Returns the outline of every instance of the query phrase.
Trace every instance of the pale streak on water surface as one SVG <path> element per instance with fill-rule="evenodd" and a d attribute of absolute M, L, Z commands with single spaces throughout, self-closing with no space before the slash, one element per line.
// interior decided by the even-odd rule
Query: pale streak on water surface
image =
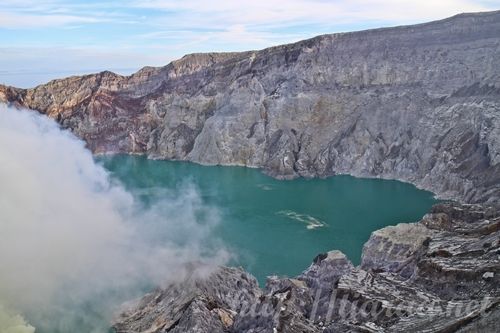
<path fill-rule="evenodd" d="M 303 214 L 290 210 L 284 210 L 276 213 L 277 215 L 284 216 L 290 219 L 294 220 L 307 224 L 307 229 L 312 230 L 318 228 L 326 227 L 327 225 L 326 223 L 312 216 L 307 214 Z"/>

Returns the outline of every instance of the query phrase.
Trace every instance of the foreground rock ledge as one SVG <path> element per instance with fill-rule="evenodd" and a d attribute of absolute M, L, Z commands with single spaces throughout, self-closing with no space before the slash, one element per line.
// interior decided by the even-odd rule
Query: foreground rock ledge
<path fill-rule="evenodd" d="M 361 266 L 356 267 L 338 250 L 316 256 L 311 266 L 296 278 L 269 277 L 264 290 L 260 289 L 255 278 L 240 269 L 220 267 L 206 278 L 195 278 L 152 292 L 122 313 L 116 320 L 114 327 L 119 333 L 200 332 L 268 333 L 347 332 L 497 332 L 500 318 L 500 212 L 496 209 L 472 205 L 443 204 L 435 206 L 419 223 L 391 226 L 374 232 L 364 247 Z"/>

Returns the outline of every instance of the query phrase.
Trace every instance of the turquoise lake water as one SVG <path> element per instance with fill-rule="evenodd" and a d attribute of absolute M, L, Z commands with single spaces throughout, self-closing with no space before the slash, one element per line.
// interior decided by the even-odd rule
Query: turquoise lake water
<path fill-rule="evenodd" d="M 118 180 L 145 205 L 161 200 L 160 196 L 167 191 L 172 195 L 188 186 L 195 187 L 203 204 L 214 208 L 218 212 L 219 222 L 211 229 L 209 237 L 217 238 L 223 246 L 235 256 L 230 264 L 243 267 L 257 277 L 261 284 L 269 274 L 296 276 L 306 269 L 317 254 L 334 249 L 343 251 L 355 264 L 359 264 L 363 245 L 373 231 L 388 225 L 419 220 L 436 201 L 432 193 L 418 189 L 410 184 L 389 180 L 355 178 L 350 176 L 336 176 L 325 179 L 297 179 L 289 181 L 282 181 L 266 176 L 259 170 L 241 167 L 204 166 L 183 162 L 149 160 L 143 157 L 119 155 L 99 157 L 99 162 L 111 172 L 112 177 Z"/>

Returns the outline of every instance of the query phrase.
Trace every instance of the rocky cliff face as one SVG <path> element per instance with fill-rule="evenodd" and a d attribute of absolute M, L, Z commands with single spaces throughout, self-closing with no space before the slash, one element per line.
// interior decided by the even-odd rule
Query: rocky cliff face
<path fill-rule="evenodd" d="M 399 332 L 497 332 L 500 313 L 500 216 L 497 210 L 468 205 L 445 204 L 436 206 L 417 224 L 401 224 L 374 232 L 364 248 L 362 264 L 355 268 L 341 252 L 335 251 L 319 255 L 308 269 L 296 279 L 271 277 L 262 291 L 253 277 L 238 269 L 221 268 L 206 279 L 194 279 L 153 292 L 129 307 L 116 320 L 115 327 L 118 333 L 149 332 L 234 333 Z"/>
<path fill-rule="evenodd" d="M 308 269 L 296 279 L 271 277 L 262 291 L 253 277 L 239 269 L 221 268 L 205 279 L 193 279 L 155 291 L 125 309 L 114 323 L 119 333 L 146 332 L 273 332 L 496 332 L 500 316 L 500 220 L 498 209 L 483 208 L 500 203 L 500 12 L 477 14 L 466 14 L 428 24 L 321 36 L 309 40 L 253 52 L 189 55 L 162 68 L 146 67 L 128 78 L 108 72 L 59 80 L 28 90 L 0 86 L 0 101 L 37 110 L 53 118 L 85 140 L 93 153 L 139 153 L 154 158 L 187 160 L 205 164 L 242 165 L 261 168 L 271 175 L 279 178 L 320 177 L 343 173 L 359 176 L 393 178 L 411 182 L 445 197 L 465 202 L 481 203 L 485 206 L 449 204 L 437 206 L 417 224 L 401 224 L 374 232 L 364 248 L 361 266 L 355 268 L 342 253 L 335 251 L 319 255 Z"/>
<path fill-rule="evenodd" d="M 466 14 L 427 24 L 320 36 L 309 40 L 253 52 L 189 55 L 162 68 L 145 68 L 133 75 L 125 77 L 108 72 L 53 81 L 33 89 L 24 90 L 0 86 L 0 100 L 35 109 L 52 117 L 84 139 L 94 153 L 141 153 L 153 158 L 187 160 L 205 164 L 242 165 L 261 168 L 271 175 L 281 178 L 329 176 L 340 172 L 359 176 L 393 178 L 411 182 L 445 197 L 468 202 L 498 203 L 500 193 L 500 11 L 476 14 Z"/>

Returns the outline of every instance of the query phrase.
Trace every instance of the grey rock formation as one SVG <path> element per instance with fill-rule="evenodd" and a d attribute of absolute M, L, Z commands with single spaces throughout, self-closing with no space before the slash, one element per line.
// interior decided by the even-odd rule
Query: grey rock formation
<path fill-rule="evenodd" d="M 357 176 L 391 178 L 407 181 L 434 192 L 444 198 L 451 198 L 466 202 L 497 204 L 500 194 L 500 11 L 462 15 L 426 24 L 320 36 L 306 41 L 251 52 L 189 55 L 162 68 L 147 67 L 126 78 L 109 72 L 58 80 L 27 90 L 0 86 L 0 100 L 35 109 L 52 117 L 84 139 L 94 153 L 141 153 L 153 158 L 186 160 L 206 164 L 241 165 L 261 168 L 270 175 L 281 178 L 328 176 L 343 172 Z"/>
<path fill-rule="evenodd" d="M 307 270 L 296 279 L 272 277 L 268 279 L 265 289 L 260 290 L 254 279 L 240 270 L 221 268 L 207 278 L 171 286 L 148 295 L 144 299 L 124 313 L 115 324 L 118 332 L 220 332 L 251 333 L 382 332 L 497 332 L 500 313 L 500 211 L 471 205 L 443 204 L 436 207 L 417 224 L 401 224 L 374 232 L 364 248 L 362 265 L 355 268 L 341 252 L 333 251 L 318 256 Z"/>
<path fill-rule="evenodd" d="M 246 305 L 252 302 L 261 295 L 256 279 L 240 269 L 222 267 L 210 273 L 208 277 L 203 277 L 199 274 L 194 274 L 179 284 L 173 284 L 164 290 L 159 289 L 145 296 L 141 300 L 124 305 L 125 309 L 115 320 L 115 328 L 118 333 L 149 332 L 151 333 L 160 332 L 186 333 L 226 332 L 228 328 L 233 326 L 234 318 L 238 312 L 244 311 Z"/>
<path fill-rule="evenodd" d="M 437 206 L 416 225 L 402 224 L 375 232 L 364 247 L 362 264 L 355 268 L 341 253 L 334 251 L 318 256 L 310 267 L 296 279 L 271 277 L 264 290 L 259 289 L 254 279 L 242 270 L 221 268 L 204 279 L 197 278 L 153 292 L 124 311 L 114 324 L 118 332 L 236 332 L 240 333 L 311 332 L 496 332 L 500 315 L 500 218 L 498 208 L 484 208 L 500 205 L 500 11 L 460 15 L 444 20 L 418 25 L 320 36 L 306 41 L 251 52 L 189 55 L 160 68 L 147 67 L 128 77 L 107 72 L 58 80 L 27 90 L 0 86 L 0 101 L 37 110 L 53 118 L 83 139 L 94 153 L 125 153 L 144 154 L 151 158 L 186 160 L 204 164 L 241 165 L 261 168 L 267 173 L 278 178 L 321 177 L 342 173 L 358 176 L 400 179 L 432 191 L 442 197 L 485 206 L 445 204 Z"/>

